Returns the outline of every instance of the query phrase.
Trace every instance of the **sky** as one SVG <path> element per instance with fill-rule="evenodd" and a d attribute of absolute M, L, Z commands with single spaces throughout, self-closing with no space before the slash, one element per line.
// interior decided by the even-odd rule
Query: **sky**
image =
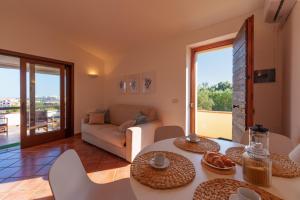
<path fill-rule="evenodd" d="M 204 83 L 208 83 L 210 86 L 215 84 L 221 81 L 228 81 L 232 83 L 232 47 L 227 47 L 229 48 L 224 48 L 212 51 L 209 51 L 202 53 L 197 54 L 197 79 L 198 85 Z"/>
<path fill-rule="evenodd" d="M 19 98 L 20 96 L 20 71 L 15 69 L 9 69 L 1 68 L 1 65 L 0 68 L 0 98 Z M 59 96 L 59 76 L 43 74 L 36 74 L 36 95 L 37 97 L 48 96 Z"/>

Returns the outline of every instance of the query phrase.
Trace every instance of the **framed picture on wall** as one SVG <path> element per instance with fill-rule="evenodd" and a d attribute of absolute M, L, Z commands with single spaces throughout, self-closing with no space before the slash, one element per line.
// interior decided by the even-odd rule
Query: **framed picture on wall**
<path fill-rule="evenodd" d="M 120 78 L 118 84 L 118 86 L 120 94 L 126 94 L 127 90 L 127 88 L 126 77 L 124 76 Z"/>
<path fill-rule="evenodd" d="M 127 85 L 128 89 L 127 87 L 129 93 L 132 94 L 138 94 L 139 92 L 139 76 L 140 78 L 139 74 L 134 74 L 132 75 L 128 75 L 127 80 Z"/>
<path fill-rule="evenodd" d="M 155 92 L 155 87 L 156 83 L 155 76 L 155 72 L 146 72 L 141 74 L 141 90 L 143 94 L 151 94 Z"/>

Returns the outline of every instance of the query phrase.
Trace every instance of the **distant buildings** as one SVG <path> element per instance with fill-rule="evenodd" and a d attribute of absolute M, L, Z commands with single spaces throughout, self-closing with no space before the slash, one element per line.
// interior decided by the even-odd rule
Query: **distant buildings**
<path fill-rule="evenodd" d="M 0 107 L 18 107 L 20 104 L 20 99 L 18 98 L 0 98 Z"/>
<path fill-rule="evenodd" d="M 40 103 L 45 106 L 50 106 L 57 105 L 60 101 L 59 97 L 43 96 L 45 97 L 36 97 L 35 101 L 36 103 Z M 0 98 L 0 108 L 7 107 L 19 107 L 20 105 L 20 98 Z"/>

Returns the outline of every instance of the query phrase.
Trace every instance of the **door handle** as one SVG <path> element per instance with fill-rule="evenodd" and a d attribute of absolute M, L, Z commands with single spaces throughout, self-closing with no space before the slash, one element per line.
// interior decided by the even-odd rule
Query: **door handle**
<path fill-rule="evenodd" d="M 239 108 L 239 105 L 233 105 L 233 108 Z"/>
<path fill-rule="evenodd" d="M 190 103 L 190 108 L 194 108 L 195 106 L 195 104 L 194 103 Z"/>

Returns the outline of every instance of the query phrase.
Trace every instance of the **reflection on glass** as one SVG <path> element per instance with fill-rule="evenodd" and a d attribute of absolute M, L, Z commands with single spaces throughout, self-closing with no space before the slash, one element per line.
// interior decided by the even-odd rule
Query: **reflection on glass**
<path fill-rule="evenodd" d="M 53 131 L 60 130 L 60 73 L 60 69 L 56 68 L 38 65 L 27 63 L 26 66 L 27 71 L 26 76 L 27 84 L 26 88 L 27 110 L 27 135 L 32 135 L 41 134 Z"/>

